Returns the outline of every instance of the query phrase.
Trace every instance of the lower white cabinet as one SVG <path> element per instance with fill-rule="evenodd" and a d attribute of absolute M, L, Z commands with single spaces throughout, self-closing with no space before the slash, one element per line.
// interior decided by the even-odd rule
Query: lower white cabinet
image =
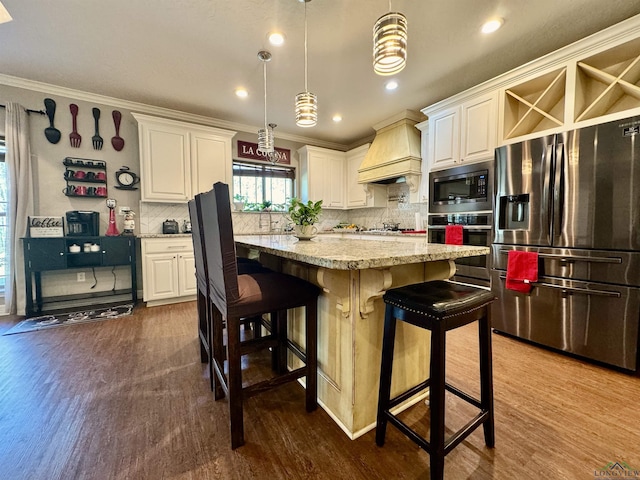
<path fill-rule="evenodd" d="M 163 237 L 161 238 L 142 238 L 141 243 L 141 248 L 143 268 L 143 300 L 150 306 L 192 300 L 197 293 L 197 286 L 195 274 L 195 262 L 191 237 L 181 237 L 171 238 Z"/>

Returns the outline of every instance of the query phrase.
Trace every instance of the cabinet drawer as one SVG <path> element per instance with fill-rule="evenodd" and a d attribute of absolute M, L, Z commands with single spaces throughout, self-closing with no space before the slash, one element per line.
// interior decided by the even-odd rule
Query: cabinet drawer
<path fill-rule="evenodd" d="M 164 238 L 142 239 L 142 248 L 144 254 L 164 253 L 193 252 L 193 246 L 191 238 L 187 237 L 183 237 L 181 238 Z"/>

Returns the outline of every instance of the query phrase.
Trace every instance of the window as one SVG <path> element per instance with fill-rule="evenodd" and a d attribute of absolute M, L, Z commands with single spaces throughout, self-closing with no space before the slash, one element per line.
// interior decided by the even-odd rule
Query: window
<path fill-rule="evenodd" d="M 6 153 L 4 138 L 0 137 L 0 297 L 4 297 L 5 283 L 5 275 L 9 274 L 6 268 L 6 257 L 7 223 L 8 182 L 5 158 L 5 151 Z"/>
<path fill-rule="evenodd" d="M 246 162 L 234 161 L 233 166 L 233 189 L 234 199 L 245 203 L 244 211 L 260 211 L 266 206 L 270 206 L 273 211 L 286 211 L 290 200 L 294 194 L 295 168 L 266 164 L 259 164 Z"/>

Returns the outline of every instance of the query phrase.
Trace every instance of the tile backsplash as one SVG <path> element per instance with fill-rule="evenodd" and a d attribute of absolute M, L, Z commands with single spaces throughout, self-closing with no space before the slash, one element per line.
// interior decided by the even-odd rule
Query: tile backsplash
<path fill-rule="evenodd" d="M 182 231 L 183 220 L 189 220 L 189 215 L 188 208 L 186 203 L 175 204 L 171 203 L 140 202 L 139 217 L 137 218 L 139 225 L 139 233 L 144 234 L 153 234 L 162 233 L 162 225 L 165 220 L 169 219 L 177 221 Z"/>
<path fill-rule="evenodd" d="M 427 204 L 409 204 L 409 187 L 402 183 L 388 186 L 388 199 L 387 207 L 379 208 L 367 208 L 347 210 L 323 210 L 318 227 L 321 230 L 328 230 L 340 223 L 352 223 L 367 228 L 381 227 L 383 223 L 399 223 L 401 228 L 407 228 L 411 229 L 415 227 L 416 212 L 425 220 L 427 215 Z M 151 234 L 162 233 L 162 223 L 167 219 L 175 219 L 182 229 L 184 220 L 189 220 L 187 204 L 180 204 L 140 202 L 138 222 L 140 234 Z M 278 231 L 282 230 L 288 223 L 283 213 L 273 212 L 233 212 L 234 232 L 239 234 Z"/>

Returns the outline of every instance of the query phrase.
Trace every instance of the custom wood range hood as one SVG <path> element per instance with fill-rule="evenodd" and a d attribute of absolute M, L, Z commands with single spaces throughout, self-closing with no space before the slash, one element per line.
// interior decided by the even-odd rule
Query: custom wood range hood
<path fill-rule="evenodd" d="M 363 161 L 358 170 L 358 183 L 393 183 L 405 181 L 409 183 L 415 183 L 415 177 L 421 175 L 421 164 L 420 133 L 415 125 L 426 118 L 422 114 L 410 110 L 406 110 L 374 126 L 376 135 Z"/>

